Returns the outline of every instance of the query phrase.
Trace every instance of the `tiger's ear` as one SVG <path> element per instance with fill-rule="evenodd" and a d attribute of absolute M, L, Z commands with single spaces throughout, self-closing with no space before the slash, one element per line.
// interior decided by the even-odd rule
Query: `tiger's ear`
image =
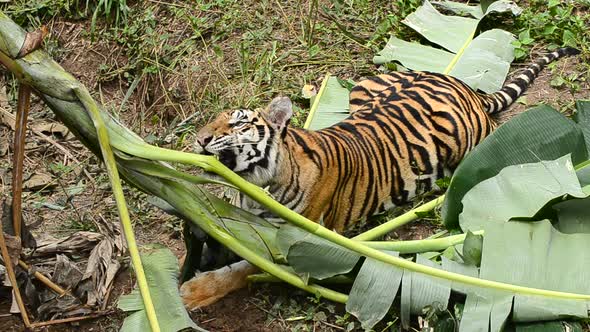
<path fill-rule="evenodd" d="M 293 114 L 292 105 L 291 100 L 287 97 L 276 97 L 270 103 L 266 110 L 266 118 L 269 123 L 279 131 L 282 131 L 288 124 Z"/>

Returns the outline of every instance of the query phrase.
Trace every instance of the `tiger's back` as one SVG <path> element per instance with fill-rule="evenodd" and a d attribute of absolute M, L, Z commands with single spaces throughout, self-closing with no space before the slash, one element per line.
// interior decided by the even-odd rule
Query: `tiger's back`
<path fill-rule="evenodd" d="M 496 126 L 488 114 L 504 110 L 518 98 L 546 64 L 560 57 L 578 53 L 573 48 L 563 48 L 541 58 L 495 94 L 479 94 L 454 77 L 431 72 L 401 72 L 373 77 L 363 81 L 353 88 L 350 95 L 351 115 L 346 119 L 328 128 L 312 131 L 289 127 L 288 123 L 292 113 L 291 101 L 285 97 L 275 98 L 265 111 L 240 110 L 224 113 L 216 120 L 199 131 L 197 142 L 202 151 L 219 155 L 222 162 L 251 181 L 261 186 L 269 186 L 270 193 L 280 202 L 295 211 L 340 232 L 350 223 L 405 202 L 423 190 L 431 190 L 435 180 L 451 173 L 468 151 L 485 138 Z"/>
<path fill-rule="evenodd" d="M 361 82 L 351 92 L 351 117 L 330 127 L 314 132 L 292 129 L 288 130 L 285 138 L 287 149 L 281 153 L 288 159 L 294 161 L 284 168 L 285 173 L 277 174 L 282 180 L 271 182 L 270 193 L 281 193 L 277 198 L 283 203 L 313 220 L 321 220 L 328 227 L 341 231 L 350 223 L 405 202 L 420 191 L 432 189 L 435 180 L 447 174 L 455 168 L 464 155 L 492 131 L 494 125 L 486 112 L 486 106 L 478 94 L 458 80 L 440 74 L 420 72 L 408 72 L 377 76 Z"/>

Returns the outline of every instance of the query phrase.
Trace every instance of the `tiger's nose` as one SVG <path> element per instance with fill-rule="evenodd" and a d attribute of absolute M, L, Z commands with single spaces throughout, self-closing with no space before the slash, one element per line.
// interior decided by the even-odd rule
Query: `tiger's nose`
<path fill-rule="evenodd" d="M 213 134 L 209 131 L 204 128 L 197 133 L 196 141 L 204 148 L 213 138 Z"/>

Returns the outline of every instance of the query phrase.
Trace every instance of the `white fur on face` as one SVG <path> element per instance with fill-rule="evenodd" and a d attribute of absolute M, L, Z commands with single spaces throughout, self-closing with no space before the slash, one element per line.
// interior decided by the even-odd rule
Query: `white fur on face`
<path fill-rule="evenodd" d="M 231 113 L 228 123 L 232 128 L 229 134 L 214 137 L 205 147 L 195 146 L 195 151 L 204 150 L 215 155 L 228 154 L 233 155 L 234 162 L 231 166 L 232 170 L 236 172 L 240 172 L 249 171 L 243 176 L 248 180 L 259 185 L 266 183 L 272 179 L 276 165 L 276 145 L 275 138 L 271 138 L 271 129 L 269 125 L 263 125 L 264 121 L 258 112 L 250 110 L 236 110 Z M 225 160 L 228 166 L 231 163 Z M 257 166 L 252 167 L 253 164 Z"/>

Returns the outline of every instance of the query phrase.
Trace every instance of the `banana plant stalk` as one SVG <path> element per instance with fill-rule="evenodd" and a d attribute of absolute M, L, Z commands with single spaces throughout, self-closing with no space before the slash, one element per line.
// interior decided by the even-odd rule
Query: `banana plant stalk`
<path fill-rule="evenodd" d="M 88 112 L 95 126 L 98 136 L 99 144 L 109 177 L 115 198 L 124 233 L 129 250 L 131 260 L 137 276 L 137 281 L 151 329 L 154 332 L 159 332 L 160 329 L 143 267 L 133 232 L 132 226 L 124 196 L 114 156 L 110 146 L 109 137 L 98 107 L 96 103 L 84 87 L 77 87 L 73 90 Z"/>

